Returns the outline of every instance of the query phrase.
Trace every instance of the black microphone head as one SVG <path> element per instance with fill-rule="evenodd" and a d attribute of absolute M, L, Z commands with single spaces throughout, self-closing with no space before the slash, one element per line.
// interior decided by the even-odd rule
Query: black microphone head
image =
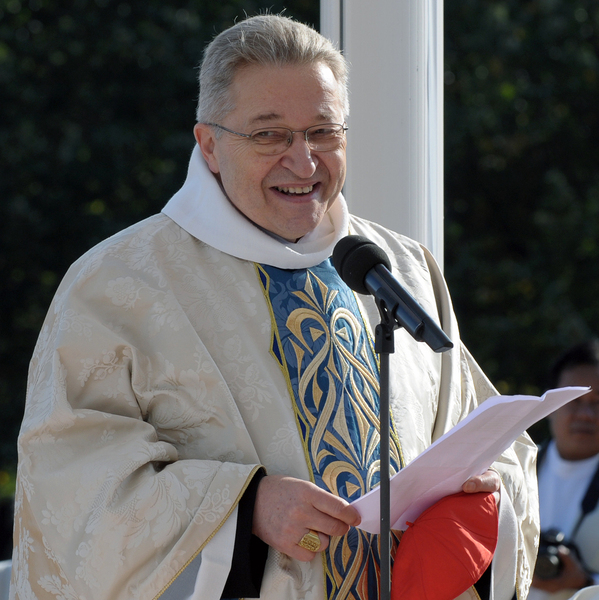
<path fill-rule="evenodd" d="M 391 272 L 391 264 L 387 255 L 379 246 L 364 236 L 352 235 L 343 238 L 337 243 L 333 251 L 332 258 L 333 265 L 344 282 L 353 290 L 362 294 L 370 294 L 364 282 L 367 274 L 377 264 L 382 264 Z"/>

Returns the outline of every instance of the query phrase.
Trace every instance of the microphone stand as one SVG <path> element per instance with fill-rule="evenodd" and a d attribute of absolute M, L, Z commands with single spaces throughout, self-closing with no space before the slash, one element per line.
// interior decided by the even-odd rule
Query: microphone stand
<path fill-rule="evenodd" d="M 453 344 L 443 331 L 410 294 L 390 273 L 391 264 L 385 252 L 366 237 L 349 235 L 339 241 L 333 252 L 333 265 L 345 283 L 353 290 L 361 294 L 369 293 L 373 296 L 382 320 L 375 330 L 375 351 L 380 357 L 380 533 L 379 539 L 380 553 L 380 600 L 390 600 L 391 584 L 390 554 L 391 548 L 390 508 L 390 388 L 389 377 L 390 364 L 389 355 L 394 352 L 394 330 L 402 326 L 417 342 L 425 342 L 434 352 L 443 352 L 452 348 Z"/>
<path fill-rule="evenodd" d="M 394 353 L 394 330 L 402 326 L 418 341 L 425 341 L 434 352 L 443 352 L 449 350 L 453 345 L 444 333 L 416 303 L 409 295 L 410 303 L 400 302 L 382 286 L 376 289 L 367 282 L 381 316 L 381 321 L 375 330 L 375 351 L 380 357 L 380 531 L 380 600 L 390 600 L 391 588 L 391 535 L 390 510 L 390 354 Z"/>
<path fill-rule="evenodd" d="M 391 586 L 391 539 L 390 516 L 390 426 L 389 385 L 389 355 L 394 352 L 394 331 L 396 324 L 394 318 L 392 326 L 388 321 L 388 312 L 379 306 L 382 320 L 375 330 L 375 351 L 380 355 L 380 521 L 381 525 L 379 538 L 380 550 L 380 600 L 390 600 Z"/>

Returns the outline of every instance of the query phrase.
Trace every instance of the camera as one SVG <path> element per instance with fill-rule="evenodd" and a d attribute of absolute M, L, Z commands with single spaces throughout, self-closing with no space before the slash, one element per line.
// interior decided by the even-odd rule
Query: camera
<path fill-rule="evenodd" d="M 575 545 L 566 541 L 564 533 L 556 529 L 550 529 L 541 533 L 537 560 L 534 573 L 539 579 L 546 580 L 553 579 L 559 576 L 563 569 L 563 564 L 558 552 L 558 547 L 563 546 L 567 547 L 579 557 L 579 552 Z"/>

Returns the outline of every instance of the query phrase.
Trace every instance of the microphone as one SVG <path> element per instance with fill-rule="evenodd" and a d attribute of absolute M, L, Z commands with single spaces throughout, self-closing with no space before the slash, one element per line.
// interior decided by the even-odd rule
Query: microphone
<path fill-rule="evenodd" d="M 334 266 L 343 281 L 353 290 L 361 294 L 371 294 L 375 297 L 382 317 L 394 323 L 394 328 L 404 327 L 416 341 L 425 341 L 434 352 L 443 352 L 453 347 L 453 343 L 434 321 L 391 273 L 391 264 L 384 250 L 364 236 L 351 235 L 343 238 L 337 243 L 333 251 L 332 260 Z"/>

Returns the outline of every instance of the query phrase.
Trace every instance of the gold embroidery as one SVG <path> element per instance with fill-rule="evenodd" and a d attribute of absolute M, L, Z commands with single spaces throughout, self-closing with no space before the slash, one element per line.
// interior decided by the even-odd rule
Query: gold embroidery
<path fill-rule="evenodd" d="M 302 287 L 285 296 L 284 290 L 301 280 L 301 275 L 259 266 L 258 270 L 270 308 L 273 327 L 273 356 L 278 357 L 290 389 L 297 421 L 313 481 L 335 494 L 350 500 L 364 494 L 377 484 L 380 471 L 379 451 L 380 427 L 378 412 L 379 395 L 378 364 L 371 339 L 358 310 L 354 313 L 346 307 L 356 303 L 354 298 L 348 302 L 349 291 L 331 289 L 310 269 L 305 274 Z M 377 570 L 378 544 L 376 537 L 353 528 L 346 536 L 331 539 L 325 563 L 328 597 L 343 600 L 368 597 L 378 590 L 378 579 L 373 570 L 373 560 Z M 392 462 L 401 465 L 399 446 L 394 432 L 391 447 Z M 277 314 L 270 301 L 270 271 L 277 283 L 273 291 Z M 347 296 L 335 306 L 339 293 Z"/>

